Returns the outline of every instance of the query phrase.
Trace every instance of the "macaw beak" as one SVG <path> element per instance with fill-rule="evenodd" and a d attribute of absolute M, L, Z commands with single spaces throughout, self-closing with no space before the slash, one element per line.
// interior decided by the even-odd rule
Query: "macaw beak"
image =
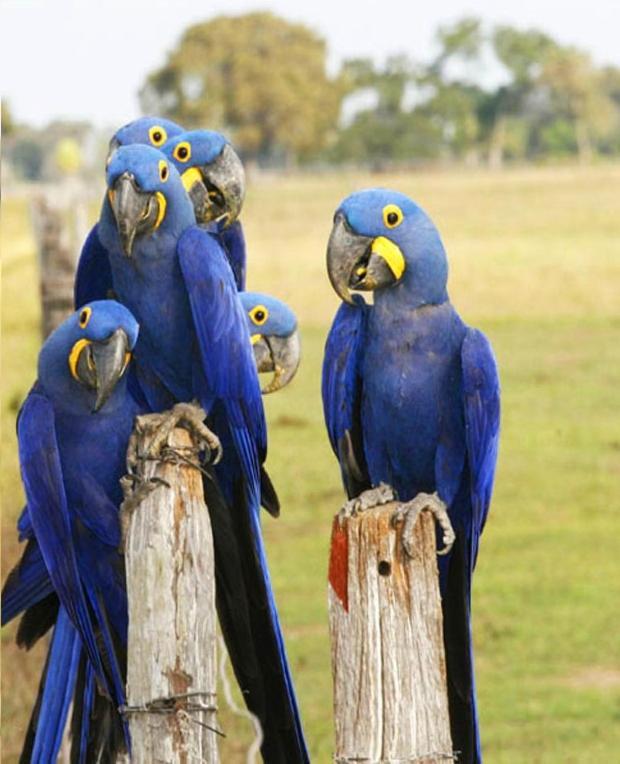
<path fill-rule="evenodd" d="M 301 355 L 299 334 L 296 328 L 288 337 L 281 337 L 273 335 L 253 335 L 252 339 L 255 361 L 259 373 L 273 372 L 273 378 L 262 390 L 262 394 L 268 394 L 284 388 L 294 377 L 299 366 Z"/>
<path fill-rule="evenodd" d="M 131 357 L 128 338 L 125 332 L 119 328 L 106 341 L 97 341 L 81 340 L 73 347 L 80 355 L 71 367 L 74 377 L 91 390 L 96 390 L 96 397 L 93 412 L 99 411 L 109 398 L 113 391 L 118 381 L 125 371 Z"/>
<path fill-rule="evenodd" d="M 374 237 L 364 236 L 353 231 L 342 212 L 337 212 L 327 248 L 327 268 L 331 284 L 336 292 L 345 302 L 353 304 L 352 291 L 372 291 L 392 285 L 400 280 L 405 270 L 406 264 L 401 250 L 393 241 L 384 236 Z"/>
<path fill-rule="evenodd" d="M 198 223 L 205 224 L 213 221 L 222 222 L 225 228 L 231 225 L 239 216 L 245 196 L 245 173 L 240 159 L 232 147 L 226 144 L 219 155 L 211 162 L 199 168 L 194 166 L 183 173 L 182 179 L 187 192 L 193 204 Z"/>
<path fill-rule="evenodd" d="M 131 257 L 135 238 L 156 229 L 161 221 L 163 198 L 162 193 L 142 192 L 132 174 L 125 172 L 117 178 L 108 193 L 110 202 L 116 221 L 122 248 L 126 256 Z"/>

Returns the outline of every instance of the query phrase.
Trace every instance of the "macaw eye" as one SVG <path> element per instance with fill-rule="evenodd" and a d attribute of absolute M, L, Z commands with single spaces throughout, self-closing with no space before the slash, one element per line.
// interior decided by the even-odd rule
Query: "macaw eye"
<path fill-rule="evenodd" d="M 402 221 L 404 216 L 400 208 L 397 205 L 391 204 L 383 208 L 383 221 L 386 227 L 391 228 L 397 227 Z"/>
<path fill-rule="evenodd" d="M 152 144 L 157 147 L 161 146 L 167 139 L 167 134 L 164 128 L 160 126 L 156 125 L 149 128 L 149 138 Z"/>
<path fill-rule="evenodd" d="M 159 176 L 161 181 L 164 182 L 168 179 L 169 173 L 168 164 L 163 160 L 159 160 Z"/>
<path fill-rule="evenodd" d="M 268 309 L 263 305 L 256 305 L 249 313 L 249 315 L 254 324 L 261 325 L 265 323 L 269 315 Z"/>
<path fill-rule="evenodd" d="M 86 307 L 81 310 L 79 317 L 79 325 L 82 329 L 86 327 L 90 319 L 92 313 L 92 309 L 90 307 Z"/>
<path fill-rule="evenodd" d="M 191 146 L 189 142 L 183 141 L 176 146 L 173 153 L 173 157 L 177 160 L 184 163 L 188 161 L 191 157 Z"/>

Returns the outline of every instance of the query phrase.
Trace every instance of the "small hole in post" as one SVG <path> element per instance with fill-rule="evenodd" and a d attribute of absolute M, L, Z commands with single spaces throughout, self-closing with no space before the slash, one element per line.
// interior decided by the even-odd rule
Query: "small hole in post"
<path fill-rule="evenodd" d="M 391 572 L 391 563 L 385 560 L 381 560 L 378 564 L 378 571 L 379 575 L 384 576 L 389 576 Z"/>

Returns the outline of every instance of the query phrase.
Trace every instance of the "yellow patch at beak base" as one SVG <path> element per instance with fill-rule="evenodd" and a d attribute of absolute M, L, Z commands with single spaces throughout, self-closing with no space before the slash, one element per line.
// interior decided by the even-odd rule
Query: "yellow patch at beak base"
<path fill-rule="evenodd" d="M 404 257 L 399 247 L 391 240 L 383 236 L 379 236 L 372 241 L 371 253 L 379 256 L 384 259 L 394 276 L 398 281 L 404 273 L 406 265 Z"/>
<path fill-rule="evenodd" d="M 255 334 L 251 335 L 251 344 L 253 345 L 255 344 L 261 339 L 262 335 L 257 333 L 258 334 Z"/>
<path fill-rule="evenodd" d="M 90 340 L 86 339 L 80 339 L 73 345 L 68 358 L 68 363 L 72 377 L 76 380 L 80 382 L 77 372 L 77 366 L 80 354 L 85 347 L 91 344 Z"/>
<path fill-rule="evenodd" d="M 182 182 L 185 189 L 188 193 L 195 184 L 195 183 L 202 182 L 202 177 L 201 173 L 199 169 L 195 167 L 191 167 L 184 171 L 181 176 Z"/>

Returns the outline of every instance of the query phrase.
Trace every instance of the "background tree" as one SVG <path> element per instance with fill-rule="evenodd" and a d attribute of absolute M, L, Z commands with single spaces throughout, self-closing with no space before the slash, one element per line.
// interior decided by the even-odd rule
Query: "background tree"
<path fill-rule="evenodd" d="M 615 120 L 614 102 L 605 88 L 605 79 L 602 72 L 596 69 L 588 55 L 572 47 L 555 48 L 547 58 L 541 73 L 541 83 L 549 88 L 555 112 L 573 125 L 578 153 L 581 161 L 589 161 L 593 153 L 595 139 L 609 134 L 613 128 Z"/>
<path fill-rule="evenodd" d="M 322 148 L 336 125 L 342 94 L 340 82 L 329 79 L 326 70 L 326 46 L 324 40 L 304 25 L 291 23 L 270 13 L 261 12 L 238 16 L 223 16 L 190 27 L 170 54 L 164 66 L 149 76 L 140 94 L 142 107 L 147 111 L 170 117 L 189 127 L 207 126 L 227 132 L 246 156 L 289 161 L 299 156 L 303 158 Z"/>

